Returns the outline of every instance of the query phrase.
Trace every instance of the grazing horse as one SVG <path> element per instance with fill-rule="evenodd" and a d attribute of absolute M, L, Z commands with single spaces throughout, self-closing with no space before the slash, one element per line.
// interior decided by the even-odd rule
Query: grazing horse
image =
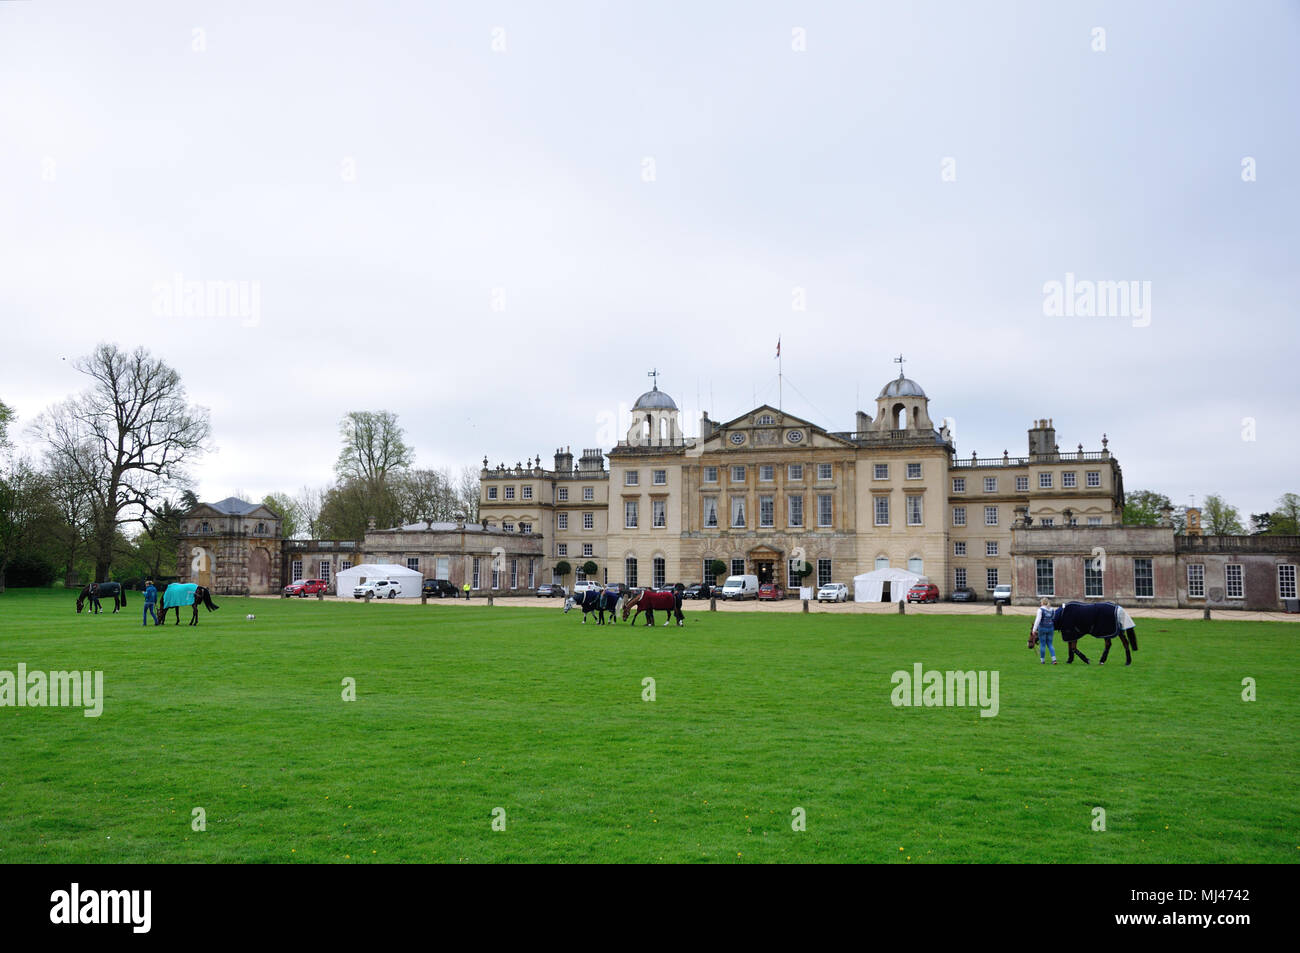
<path fill-rule="evenodd" d="M 174 583 L 167 586 L 163 596 L 163 607 L 156 625 L 164 624 L 168 611 L 174 608 L 176 612 L 176 625 L 180 625 L 180 610 L 182 606 L 192 606 L 192 617 L 189 626 L 198 625 L 198 608 L 201 603 L 211 612 L 219 608 L 211 599 L 210 589 L 192 583 L 188 584 Z"/>
<path fill-rule="evenodd" d="M 114 604 L 114 614 L 126 605 L 126 591 L 122 584 L 115 582 L 105 582 L 101 583 L 92 583 L 82 588 L 77 597 L 76 604 L 76 612 L 80 614 L 86 601 L 89 600 L 92 614 L 97 614 L 101 611 L 100 598 L 112 597 Z"/>
<path fill-rule="evenodd" d="M 645 611 L 647 618 L 647 626 L 654 626 L 654 609 L 664 609 L 670 618 L 663 625 L 668 626 L 675 615 L 679 627 L 684 625 L 684 617 L 682 612 L 683 592 L 680 588 L 669 591 L 655 591 L 643 589 L 633 589 L 624 598 L 622 604 L 622 619 L 627 622 L 630 613 L 635 624 L 636 614 Z"/>
<path fill-rule="evenodd" d="M 617 612 L 621 598 L 621 593 L 616 589 L 607 589 L 589 588 L 578 599 L 571 595 L 567 597 L 564 604 L 565 615 L 574 607 L 580 608 L 583 614 L 582 623 L 585 624 L 588 612 L 597 612 L 599 625 L 605 624 L 604 615 L 607 610 L 611 615 L 611 625 L 617 621 Z"/>
<path fill-rule="evenodd" d="M 1070 602 L 1055 611 L 1054 628 L 1068 644 L 1070 652 L 1067 664 L 1071 663 L 1076 655 L 1087 665 L 1090 659 L 1075 647 L 1078 639 L 1085 635 L 1091 635 L 1105 640 L 1105 647 L 1099 664 L 1105 664 L 1111 647 L 1111 640 L 1117 636 L 1125 648 L 1127 665 L 1131 665 L 1131 651 L 1137 651 L 1136 628 L 1132 619 L 1124 609 L 1117 604 L 1105 602 L 1097 603 Z M 1031 650 L 1037 643 L 1037 637 L 1031 628 L 1029 643 Z"/>

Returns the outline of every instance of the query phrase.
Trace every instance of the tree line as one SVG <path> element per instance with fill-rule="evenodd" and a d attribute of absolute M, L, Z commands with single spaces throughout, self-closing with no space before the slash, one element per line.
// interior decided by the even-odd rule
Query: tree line
<path fill-rule="evenodd" d="M 1300 535 L 1300 494 L 1288 491 L 1279 497 L 1272 511 L 1249 515 L 1249 530 L 1243 525 L 1240 510 L 1229 503 L 1219 494 L 1208 494 L 1200 507 L 1202 533 L 1209 535 Z M 1174 507 L 1169 497 L 1156 491 L 1140 490 L 1126 494 L 1123 512 L 1123 523 L 1127 525 L 1159 525 L 1165 508 L 1172 511 L 1171 517 L 1176 533 L 1185 534 L 1187 522 L 1186 506 Z"/>
<path fill-rule="evenodd" d="M 49 585 L 52 581 L 174 579 L 184 513 L 198 504 L 192 468 L 212 446 L 208 410 L 190 403 L 178 372 L 143 348 L 127 351 L 106 342 L 71 364 L 90 380 L 84 391 L 48 408 L 27 428 L 41 450 L 36 457 L 18 452 L 11 437 L 18 419 L 12 409 L 0 400 L 0 586 Z M 418 522 L 478 518 L 479 472 L 469 466 L 458 472 L 413 467 L 414 453 L 393 413 L 351 412 L 341 422 L 342 443 L 332 483 L 293 494 L 271 493 L 262 500 L 282 518 L 285 537 L 361 538 L 372 519 L 379 528 Z"/>

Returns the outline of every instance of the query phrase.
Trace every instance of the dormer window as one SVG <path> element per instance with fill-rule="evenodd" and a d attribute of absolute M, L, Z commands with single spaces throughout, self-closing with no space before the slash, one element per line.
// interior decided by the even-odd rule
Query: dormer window
<path fill-rule="evenodd" d="M 776 421 L 773 415 L 765 414 L 758 417 L 756 423 L 759 425 L 774 425 Z"/>

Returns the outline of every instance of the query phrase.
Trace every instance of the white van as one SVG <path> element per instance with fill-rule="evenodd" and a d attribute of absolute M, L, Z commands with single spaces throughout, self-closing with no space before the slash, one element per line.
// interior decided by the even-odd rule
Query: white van
<path fill-rule="evenodd" d="M 738 575 L 727 578 L 722 588 L 722 598 L 732 600 L 756 599 L 758 595 L 759 583 L 756 575 Z"/>

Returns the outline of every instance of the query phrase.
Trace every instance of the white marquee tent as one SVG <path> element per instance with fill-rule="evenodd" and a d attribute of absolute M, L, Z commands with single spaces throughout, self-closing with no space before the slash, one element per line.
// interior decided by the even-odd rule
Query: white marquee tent
<path fill-rule="evenodd" d="M 398 598 L 416 598 L 420 596 L 423 580 L 423 574 L 395 564 L 360 564 L 337 573 L 337 593 L 341 596 L 351 596 L 355 586 L 368 582 L 382 581 L 398 582 Z M 386 590 L 382 597 L 388 596 Z"/>
<path fill-rule="evenodd" d="M 883 589 L 886 582 L 890 584 L 890 602 L 900 602 L 905 600 L 909 588 L 926 577 L 906 570 L 894 568 L 884 568 L 854 576 L 854 602 L 883 602 Z"/>

